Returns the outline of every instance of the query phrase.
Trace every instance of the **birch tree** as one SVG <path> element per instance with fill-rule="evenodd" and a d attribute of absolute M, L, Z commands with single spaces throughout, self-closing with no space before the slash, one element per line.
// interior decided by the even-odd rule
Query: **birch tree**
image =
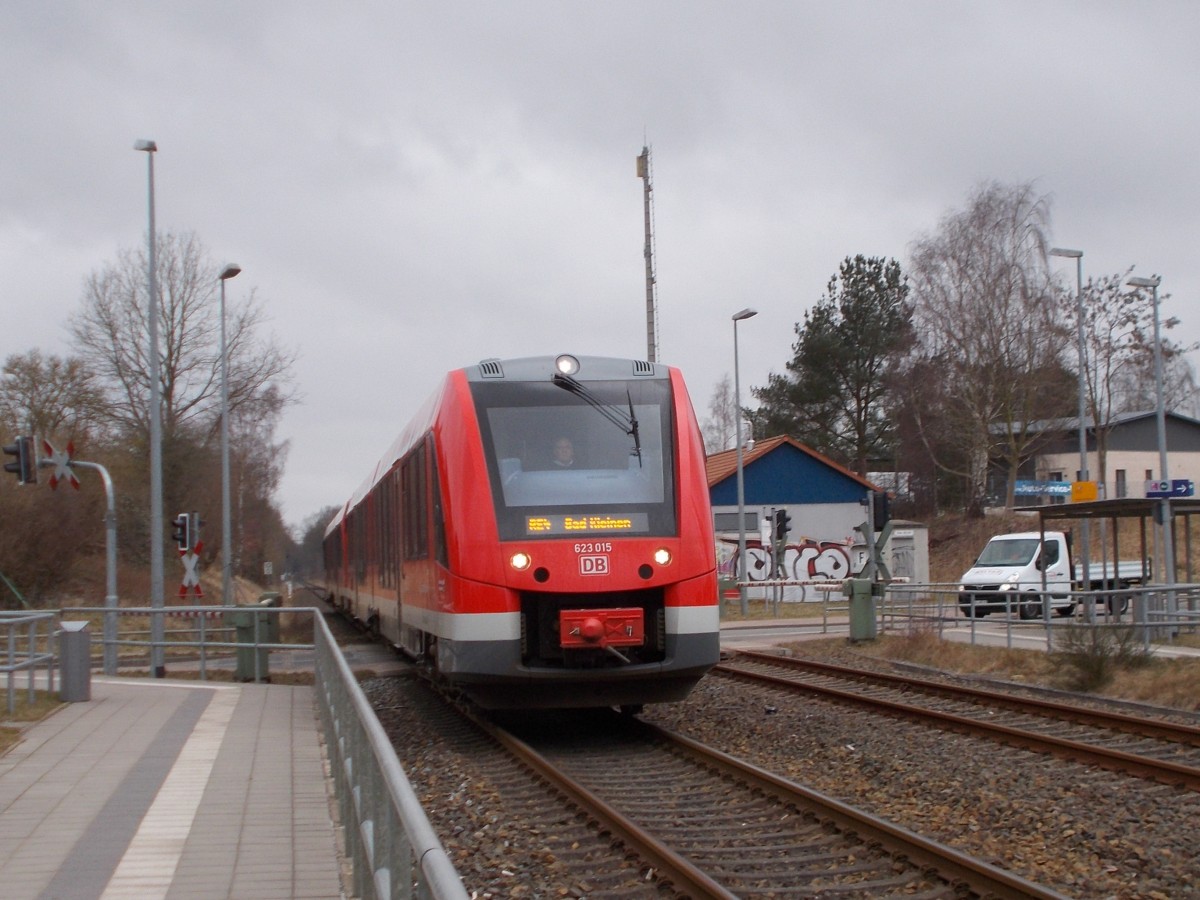
<path fill-rule="evenodd" d="M 922 379 L 909 378 L 910 400 L 922 433 L 922 418 L 941 425 L 940 441 L 926 444 L 937 465 L 966 479 L 969 511 L 981 513 L 986 493 L 988 468 L 993 458 L 1002 460 L 1008 475 L 1006 505 L 1012 506 L 1018 466 L 1034 450 L 1040 430 L 1032 426 L 1039 420 L 1069 413 L 1076 398 L 1063 359 L 1070 344 L 1069 326 L 1059 317 L 1046 260 L 1050 215 L 1048 198 L 1036 194 L 1032 184 L 1003 185 L 992 182 L 977 188 L 964 209 L 948 212 L 935 232 L 914 243 L 910 273 L 919 344 L 909 371 L 922 374 Z"/>

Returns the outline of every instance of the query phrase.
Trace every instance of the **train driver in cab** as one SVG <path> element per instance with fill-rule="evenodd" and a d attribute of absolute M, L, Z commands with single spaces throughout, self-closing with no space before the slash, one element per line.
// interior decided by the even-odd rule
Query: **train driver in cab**
<path fill-rule="evenodd" d="M 552 468 L 557 469 L 574 468 L 575 461 L 573 444 L 571 440 L 565 436 L 561 436 L 555 440 L 552 452 Z"/>

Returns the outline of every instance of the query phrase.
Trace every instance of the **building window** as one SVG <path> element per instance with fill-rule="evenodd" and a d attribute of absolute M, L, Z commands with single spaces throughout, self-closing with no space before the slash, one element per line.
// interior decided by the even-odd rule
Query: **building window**
<path fill-rule="evenodd" d="M 1128 494 L 1127 479 L 1126 470 L 1119 468 L 1116 472 L 1116 494 L 1117 498 L 1125 498 Z"/>

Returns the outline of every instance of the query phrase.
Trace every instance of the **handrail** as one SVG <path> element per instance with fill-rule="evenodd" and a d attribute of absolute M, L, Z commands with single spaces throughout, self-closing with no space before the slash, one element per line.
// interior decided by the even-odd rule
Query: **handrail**
<path fill-rule="evenodd" d="M 6 675 L 7 715 L 12 716 L 15 711 L 14 675 L 22 671 L 28 672 L 27 698 L 29 703 L 33 703 L 35 695 L 35 671 L 45 665 L 47 681 L 53 691 L 54 664 L 53 633 L 48 629 L 43 633 L 39 633 L 39 625 L 44 624 L 52 626 L 56 618 L 52 612 L 0 611 L 0 624 L 7 632 L 0 655 L 0 672 Z M 22 628 L 27 629 L 26 638 L 19 645 L 18 632 Z"/>
<path fill-rule="evenodd" d="M 381 898 L 411 897 L 414 885 L 418 896 L 439 900 L 469 900 L 467 892 L 407 778 L 387 736 L 320 614 L 313 617 L 317 693 L 338 800 L 346 835 L 347 852 L 353 862 L 356 895 Z"/>

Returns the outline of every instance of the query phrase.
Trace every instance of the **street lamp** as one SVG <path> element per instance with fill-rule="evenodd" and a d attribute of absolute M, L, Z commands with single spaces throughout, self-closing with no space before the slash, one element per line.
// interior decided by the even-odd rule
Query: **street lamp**
<path fill-rule="evenodd" d="M 1158 288 L 1161 282 L 1161 276 L 1143 277 L 1134 276 L 1127 280 L 1127 285 L 1139 288 L 1151 287 L 1153 309 L 1157 436 L 1160 466 L 1159 480 L 1169 486 L 1167 449 L 1165 423 L 1165 413 L 1163 365 L 1158 302 Z M 1162 498 L 1163 554 L 1166 579 L 1167 584 L 1174 584 L 1174 560 L 1170 498 Z"/>
<path fill-rule="evenodd" d="M 222 596 L 224 605 L 233 605 L 231 517 L 229 441 L 229 425 L 228 352 L 226 333 L 226 319 L 225 282 L 240 273 L 241 267 L 234 263 L 227 263 L 219 275 L 220 291 L 221 420 L 222 526 Z"/>
<path fill-rule="evenodd" d="M 755 316 L 758 312 L 751 308 L 744 308 L 732 316 L 734 331 L 734 355 L 736 436 L 736 464 L 739 544 L 738 567 L 738 588 L 742 616 L 748 615 L 748 604 L 745 584 L 746 578 L 746 547 L 744 481 L 742 427 L 742 411 L 740 403 L 740 383 L 738 353 L 738 322 Z"/>
<path fill-rule="evenodd" d="M 1079 482 L 1089 482 L 1085 416 L 1086 412 L 1085 394 L 1086 390 L 1085 368 L 1086 362 L 1084 326 L 1084 307 L 1082 287 L 1082 261 L 1083 251 L 1073 249 L 1053 248 L 1049 251 L 1052 256 L 1076 260 L 1077 290 L 1077 329 L 1078 375 L 1077 387 L 1078 397 L 1078 430 L 1080 462 L 1079 469 Z M 1089 584 L 1089 533 L 1088 522 L 1084 518 L 1080 530 L 1080 552 L 1083 584 Z M 1093 604 L 1089 604 L 1087 608 L 1089 612 L 1088 619 L 1092 619 Z"/>
<path fill-rule="evenodd" d="M 156 271 L 156 240 L 154 182 L 154 155 L 158 148 L 153 140 L 137 140 L 133 149 L 147 154 L 148 168 L 148 293 L 147 312 L 149 336 L 149 409 L 150 439 L 150 600 L 152 609 L 162 609 L 164 600 L 161 407 L 160 392 L 160 363 L 158 343 L 158 322 L 159 310 Z M 151 667 L 153 677 L 165 677 L 163 657 L 164 621 L 160 613 L 151 615 Z"/>

